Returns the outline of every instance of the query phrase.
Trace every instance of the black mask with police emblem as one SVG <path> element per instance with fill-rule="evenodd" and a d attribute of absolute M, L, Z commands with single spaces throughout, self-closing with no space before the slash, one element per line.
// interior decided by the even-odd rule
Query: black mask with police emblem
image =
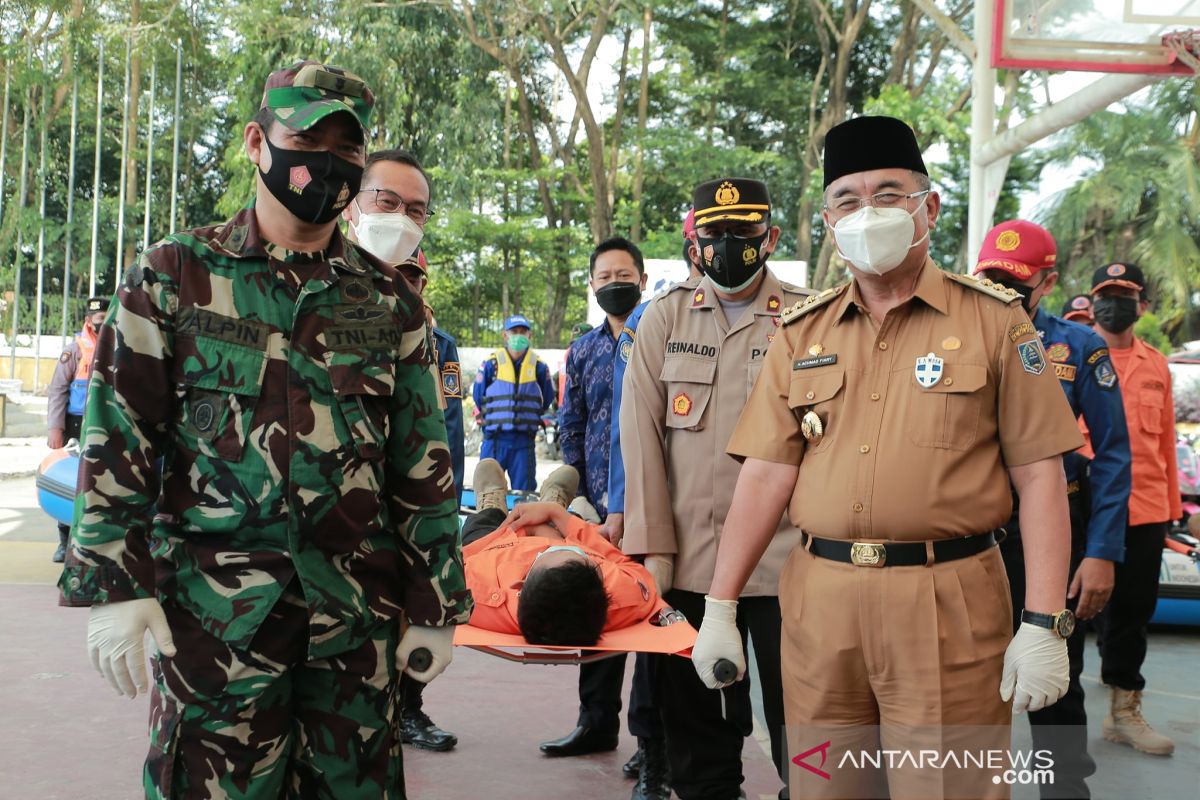
<path fill-rule="evenodd" d="M 766 256 L 762 249 L 769 236 L 769 230 L 756 237 L 738 237 L 727 232 L 719 238 L 707 238 L 697 235 L 697 242 L 700 253 L 700 267 L 717 288 L 733 294 L 748 287 L 766 263 Z"/>
<path fill-rule="evenodd" d="M 324 224 L 332 221 L 359 191 L 364 168 L 339 157 L 328 151 L 301 151 L 276 147 L 264 136 L 271 158 L 271 167 L 268 171 L 259 170 L 265 185 L 274 197 L 291 213 L 302 221 L 314 224 Z"/>

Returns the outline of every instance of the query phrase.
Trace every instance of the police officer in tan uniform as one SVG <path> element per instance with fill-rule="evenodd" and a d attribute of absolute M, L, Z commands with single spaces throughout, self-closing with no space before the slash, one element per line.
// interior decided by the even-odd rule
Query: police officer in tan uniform
<path fill-rule="evenodd" d="M 769 546 L 777 544 L 777 516 L 784 508 L 803 533 L 781 576 L 783 680 L 794 796 L 1007 797 L 1009 788 L 989 770 L 914 768 L 911 760 L 878 770 L 838 768 L 846 749 L 973 750 L 1008 747 L 1011 713 L 1053 704 L 1068 687 L 1067 642 L 1074 619 L 1065 608 L 1070 531 L 1061 454 L 1082 444 L 1071 412 L 1017 293 L 994 284 L 941 271 L 928 257 L 928 236 L 940 209 L 912 130 L 893 117 L 860 117 L 833 128 L 826 139 L 824 217 L 854 280 L 789 309 L 729 445 L 729 453 L 744 459 L 692 660 L 707 686 L 724 684 L 714 673 L 720 658 L 746 668 L 734 621 L 740 590 Z M 1027 554 L 1024 622 L 1013 637 L 1009 591 L 997 540 L 1012 508 L 1008 478 L 1020 496 L 1020 521 Z"/>
<path fill-rule="evenodd" d="M 679 285 L 651 302 L 640 322 L 624 384 L 620 420 L 627 489 L 623 549 L 627 554 L 642 555 L 666 600 L 698 627 L 704 615 L 704 596 L 711 582 L 720 533 L 728 512 L 740 466 L 724 449 L 762 366 L 770 342 L 778 333 L 780 311 L 809 294 L 800 288 L 780 282 L 765 264 L 781 233 L 770 221 L 770 200 L 765 183 L 743 178 L 722 178 L 699 185 L 694 191 L 695 231 L 693 243 L 705 276 Z M 741 747 L 752 726 L 749 686 L 744 683 L 718 693 L 705 688 L 685 659 L 665 657 L 659 665 L 658 689 L 674 790 L 681 799 L 737 797 L 742 780 Z M 788 551 L 799 540 L 780 510 L 770 530 L 779 532 L 771 549 L 746 586 L 737 620 L 740 644 L 748 634 L 754 641 L 767 722 L 777 765 L 782 757 L 782 700 L 779 666 L 780 618 L 777 591 L 779 572 Z"/>

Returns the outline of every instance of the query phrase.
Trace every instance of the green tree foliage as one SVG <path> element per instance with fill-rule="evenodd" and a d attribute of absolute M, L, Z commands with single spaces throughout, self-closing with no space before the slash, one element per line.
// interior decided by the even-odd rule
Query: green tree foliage
<path fill-rule="evenodd" d="M 857 113 L 893 113 L 914 124 L 944 204 L 931 251 L 944 267 L 964 271 L 969 144 L 970 61 L 959 49 L 968 38 L 944 33 L 908 0 L 510 0 L 122 0 L 8 0 L 0 5 L 0 77 L 9 82 L 4 163 L 0 169 L 0 288 L 20 299 L 22 334 L 34 331 L 38 236 L 43 236 L 43 332 L 58 333 L 62 325 L 72 92 L 77 102 L 74 209 L 66 327 L 77 326 L 91 268 L 96 111 L 101 117 L 96 273 L 98 291 L 109 291 L 143 243 L 151 72 L 154 68 L 153 165 L 149 237 L 221 220 L 253 198 L 255 173 L 243 150 L 243 129 L 260 102 L 263 81 L 272 70 L 306 57 L 349 68 L 366 79 L 378 97 L 369 146 L 409 148 L 425 163 L 432 177 L 434 211 L 423 245 L 432 267 L 428 298 L 441 325 L 469 345 L 494 345 L 503 316 L 520 311 L 535 320 L 539 345 L 564 344 L 567 330 L 586 314 L 586 264 L 593 243 L 611 233 L 634 235 L 649 257 L 677 258 L 693 185 L 725 173 L 766 179 L 775 203 L 772 221 L 783 229 L 778 254 L 810 261 L 810 281 L 828 286 L 846 279 L 821 216 L 821 151 L 828 128 Z M 1051 148 L 1013 159 L 995 218 L 1015 216 L 1018 195 L 1036 185 L 1046 161 L 1090 164 L 1081 184 L 1063 192 L 1043 213 L 1062 246 L 1066 289 L 1076 287 L 1096 260 L 1121 256 L 1141 261 L 1154 279 L 1162 328 L 1173 337 L 1195 334 L 1191 290 L 1197 283 L 1195 85 L 1170 80 L 1125 112 L 1094 115 Z M 999 123 L 1037 111 L 1033 76 L 1003 72 Z M 183 64 L 179 127 L 178 213 L 169 216 L 177 52 Z M 127 160 L 121 164 L 126 44 L 132 66 Z M 938 5 L 953 22 L 970 31 L 972 2 L 949 0 Z M 39 141 L 46 128 L 46 213 L 40 215 Z M 123 242 L 118 248 L 118 195 L 126 187 Z M 20 196 L 22 135 L 27 128 L 25 192 Z M 104 92 L 95 96 L 103 42 Z M 0 323 L 11 332 L 13 302 Z"/>

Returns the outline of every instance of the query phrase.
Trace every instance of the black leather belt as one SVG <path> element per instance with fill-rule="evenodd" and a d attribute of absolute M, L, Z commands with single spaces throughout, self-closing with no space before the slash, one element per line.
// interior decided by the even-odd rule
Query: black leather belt
<path fill-rule="evenodd" d="M 904 566 L 923 566 L 929 563 L 939 563 L 961 559 L 984 551 L 996 545 L 1005 536 L 1002 528 L 986 533 L 951 539 L 939 540 L 931 542 L 877 543 L 857 542 L 816 538 L 804 533 L 802 537 L 803 546 L 816 556 L 830 560 L 867 567 Z M 928 558 L 927 543 L 932 546 L 932 559 Z"/>

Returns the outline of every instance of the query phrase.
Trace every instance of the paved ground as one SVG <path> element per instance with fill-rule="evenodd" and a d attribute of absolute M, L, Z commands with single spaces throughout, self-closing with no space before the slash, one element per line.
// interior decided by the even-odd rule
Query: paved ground
<path fill-rule="evenodd" d="M 123 699 L 112 693 L 88 664 L 84 650 L 87 611 L 58 608 L 53 587 L 59 568 L 48 560 L 57 537 L 53 523 L 37 508 L 32 478 L 0 480 L 0 639 L 5 651 L 0 663 L 0 796 L 16 800 L 68 798 L 119 800 L 139 797 L 139 769 L 145 750 L 147 701 Z M 470 797 L 522 800 L 628 797 L 632 785 L 620 777 L 619 766 L 633 752 L 634 743 L 624 732 L 618 752 L 578 759 L 550 760 L 539 756 L 536 743 L 565 733 L 574 725 L 577 671 L 568 667 L 520 666 L 460 648 L 449 673 L 429 686 L 426 707 L 440 725 L 459 734 L 460 746 L 450 754 L 434 754 L 405 749 L 408 784 L 413 800 L 461 800 Z M 1098 683 L 1094 648 L 1089 648 L 1085 684 L 1093 727 L 1092 748 L 1099 770 L 1092 783 L 1095 798 L 1195 798 L 1200 765 L 1200 635 L 1194 630 L 1153 632 L 1145 671 L 1150 685 L 1144 699 L 1148 718 L 1178 743 L 1174 758 L 1153 758 L 1101 740 L 1098 725 L 1106 710 L 1107 693 Z M 757 732 L 744 749 L 749 798 L 773 798 L 778 786 Z M 1037 793 L 1027 788 L 1014 791 L 1014 798 L 1034 798 Z M 1024 736 L 1025 723 L 1018 722 L 1018 741 Z"/>

